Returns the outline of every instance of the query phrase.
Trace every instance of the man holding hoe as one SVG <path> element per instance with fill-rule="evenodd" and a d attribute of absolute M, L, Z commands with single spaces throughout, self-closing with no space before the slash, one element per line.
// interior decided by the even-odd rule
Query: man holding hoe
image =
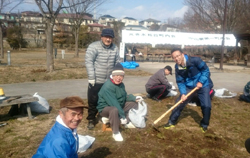
<path fill-rule="evenodd" d="M 182 50 L 178 48 L 174 48 L 171 52 L 172 57 L 176 63 L 175 68 L 176 82 L 178 86 L 180 92 L 180 96 L 177 98 L 176 102 L 177 102 L 181 99 L 183 102 L 174 109 L 171 114 L 168 123 L 163 127 L 166 129 L 172 128 L 176 124 L 181 112 L 189 101 L 190 101 L 195 94 L 198 96 L 200 103 L 203 116 L 202 120 L 200 122 L 201 131 L 206 132 L 208 127 L 211 113 L 211 105 L 210 92 L 213 86 L 213 83 L 210 77 L 210 72 L 208 67 L 204 61 L 201 58 L 197 57 L 191 57 L 185 54 L 184 54 Z M 197 89 L 191 96 L 187 98 L 186 96 L 191 90 L 195 88 L 196 87 Z"/>

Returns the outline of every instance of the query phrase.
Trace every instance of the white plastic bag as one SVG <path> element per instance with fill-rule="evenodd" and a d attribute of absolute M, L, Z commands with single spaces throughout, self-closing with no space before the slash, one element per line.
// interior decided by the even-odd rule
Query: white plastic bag
<path fill-rule="evenodd" d="M 170 91 L 167 95 L 167 97 L 174 96 L 178 95 L 177 94 L 177 91 L 171 90 Z"/>
<path fill-rule="evenodd" d="M 222 89 L 214 89 L 215 93 L 214 96 L 221 98 L 231 98 L 236 96 L 237 94 L 238 93 L 233 93 L 229 91 L 225 88 L 220 88 Z"/>
<path fill-rule="evenodd" d="M 137 110 L 132 108 L 131 110 L 130 108 L 128 115 L 130 120 L 135 127 L 142 128 L 146 127 L 145 117 L 147 113 L 147 104 L 143 101 L 139 102 L 138 103 L 138 108 Z"/>
<path fill-rule="evenodd" d="M 79 141 L 79 147 L 78 152 L 80 153 L 84 152 L 92 145 L 95 140 L 95 138 L 87 135 L 86 136 L 80 135 L 78 133 Z"/>
<path fill-rule="evenodd" d="M 33 96 L 33 97 L 37 97 L 39 99 L 38 101 L 29 103 L 30 107 L 32 112 L 41 113 L 49 113 L 49 104 L 46 99 L 42 97 L 39 95 L 38 96 L 38 92 L 36 92 Z"/>
<path fill-rule="evenodd" d="M 172 86 L 171 90 L 177 90 L 173 83 L 174 82 L 169 82 Z"/>

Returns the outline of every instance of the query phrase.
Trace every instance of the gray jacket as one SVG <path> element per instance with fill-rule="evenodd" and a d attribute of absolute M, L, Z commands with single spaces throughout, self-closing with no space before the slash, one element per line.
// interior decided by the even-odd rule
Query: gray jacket
<path fill-rule="evenodd" d="M 172 87 L 172 86 L 168 81 L 165 75 L 165 70 L 164 68 L 159 70 L 155 73 L 155 74 L 151 76 L 145 86 L 147 90 L 148 89 L 149 89 L 155 86 L 160 85 L 166 85 L 167 89 L 171 89 Z"/>
<path fill-rule="evenodd" d="M 95 80 L 95 83 L 104 83 L 109 77 L 114 67 L 119 61 L 120 60 L 118 48 L 115 44 L 112 44 L 108 47 L 103 44 L 101 40 L 99 41 L 97 41 L 90 44 L 87 49 L 85 59 L 85 63 L 89 80 Z"/>

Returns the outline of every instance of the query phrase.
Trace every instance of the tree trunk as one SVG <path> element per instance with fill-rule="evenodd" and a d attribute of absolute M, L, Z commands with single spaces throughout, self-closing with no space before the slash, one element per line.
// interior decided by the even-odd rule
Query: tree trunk
<path fill-rule="evenodd" d="M 1 54 L 1 57 L 2 59 L 4 58 L 4 49 L 3 49 L 3 30 L 2 30 L 2 27 L 1 27 L 2 25 L 0 26 L 0 50 L 2 51 L 0 53 Z M 1 23 L 0 23 L 1 24 Z"/>
<path fill-rule="evenodd" d="M 79 28 L 80 30 L 79 26 L 77 29 L 76 27 L 75 34 L 75 58 L 79 58 L 79 51 L 78 47 L 79 33 Z"/>
<path fill-rule="evenodd" d="M 53 24 L 52 26 L 50 22 L 47 23 L 46 34 L 46 57 L 47 65 L 46 63 L 47 67 L 47 72 L 52 72 L 54 69 L 54 64 L 53 49 Z"/>

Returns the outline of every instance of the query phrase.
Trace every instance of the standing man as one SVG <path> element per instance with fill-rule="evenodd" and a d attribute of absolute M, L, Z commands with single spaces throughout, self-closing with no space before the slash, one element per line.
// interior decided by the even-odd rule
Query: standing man
<path fill-rule="evenodd" d="M 139 52 L 136 48 L 136 47 L 135 45 L 132 49 L 131 53 L 132 57 L 132 61 L 136 62 L 136 56 L 135 58 L 136 52 L 139 53 Z"/>
<path fill-rule="evenodd" d="M 160 98 L 166 97 L 172 87 L 172 86 L 168 81 L 166 77 L 166 76 L 170 74 L 172 75 L 172 70 L 171 66 L 167 66 L 164 68 L 159 70 L 152 76 L 149 79 L 145 86 L 149 97 L 156 101 L 160 102 Z"/>
<path fill-rule="evenodd" d="M 200 122 L 201 131 L 206 132 L 208 127 L 211 113 L 211 107 L 210 90 L 212 89 L 213 85 L 212 81 L 210 77 L 210 72 L 208 67 L 204 61 L 201 58 L 197 57 L 191 57 L 185 54 L 184 54 L 182 50 L 178 48 L 176 48 L 171 51 L 171 55 L 174 60 L 176 63 L 175 67 L 176 81 L 177 84 L 180 92 L 180 96 L 177 98 L 176 102 L 177 102 L 181 99 L 183 102 L 174 109 L 171 114 L 168 123 L 163 128 L 168 129 L 172 127 L 176 124 L 181 112 L 186 105 L 192 98 L 195 94 L 196 93 L 199 99 L 203 116 L 202 120 Z M 191 90 L 195 88 L 195 87 L 199 88 L 191 96 L 187 98 L 186 96 Z"/>
<path fill-rule="evenodd" d="M 89 121 L 88 125 L 88 129 L 93 129 L 96 123 L 96 115 L 98 111 L 97 110 L 98 93 L 104 83 L 109 77 L 114 67 L 119 61 L 119 52 L 118 47 L 114 44 L 112 42 L 114 37 L 114 33 L 113 30 L 108 28 L 109 29 L 103 29 L 102 32 L 101 36 L 101 40 L 99 41 L 94 42 L 88 46 L 86 53 L 85 60 L 86 67 L 88 75 L 88 104 L 89 106 L 87 120 Z"/>
<path fill-rule="evenodd" d="M 49 132 L 45 137 L 37 150 L 36 154 L 31 158 L 56 158 L 60 157 L 67 158 L 78 158 L 77 152 L 79 147 L 79 141 L 78 137 L 77 130 L 76 130 L 83 117 L 83 110 L 84 106 L 86 108 L 83 101 L 80 97 L 76 96 L 71 96 L 73 97 L 65 97 L 67 98 L 61 100 L 60 105 L 59 115 L 56 117 L 56 121 L 54 125 Z"/>

